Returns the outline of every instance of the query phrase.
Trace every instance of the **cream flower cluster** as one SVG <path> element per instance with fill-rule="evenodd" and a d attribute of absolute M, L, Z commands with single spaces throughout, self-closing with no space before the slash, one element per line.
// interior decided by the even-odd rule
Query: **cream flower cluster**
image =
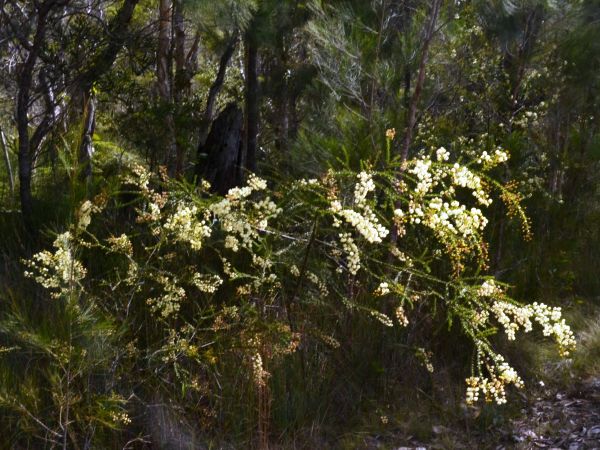
<path fill-rule="evenodd" d="M 350 225 L 369 243 L 381 243 L 390 232 L 380 222 L 368 203 L 367 199 L 369 194 L 375 190 L 375 186 L 371 174 L 363 171 L 357 175 L 358 180 L 354 188 L 354 197 L 353 208 L 344 208 L 340 199 L 332 199 L 330 202 L 330 210 L 334 216 L 333 225 L 337 228 L 341 227 L 343 221 Z M 350 232 L 340 232 L 339 237 L 344 252 L 347 258 L 347 263 L 348 269 L 351 274 L 356 274 L 360 268 L 360 252 Z"/>
<path fill-rule="evenodd" d="M 202 292 L 207 293 L 215 293 L 223 282 L 222 278 L 217 275 L 208 275 L 197 273 L 195 273 L 192 278 L 191 282 Z"/>
<path fill-rule="evenodd" d="M 176 279 L 171 279 L 165 276 L 159 276 L 156 281 L 161 285 L 163 292 L 161 296 L 147 299 L 146 303 L 148 304 L 153 312 L 159 312 L 163 318 L 167 318 L 179 311 L 181 302 L 186 298 L 186 291 L 180 286 L 178 284 Z"/>
<path fill-rule="evenodd" d="M 94 213 L 95 208 L 91 201 L 87 200 L 82 203 L 77 213 L 77 225 L 78 229 L 82 230 L 86 229 L 91 222 L 91 216 L 93 211 Z"/>
<path fill-rule="evenodd" d="M 81 263 L 75 259 L 73 252 L 73 238 L 70 232 L 66 232 L 57 236 L 53 244 L 56 249 L 54 253 L 47 251 L 43 251 L 34 255 L 32 259 L 25 262 L 29 269 L 24 272 L 25 276 L 32 278 L 39 284 L 50 291 L 53 298 L 59 298 L 62 296 L 67 296 L 72 292 L 74 285 L 80 282 L 86 276 L 86 270 Z"/>
<path fill-rule="evenodd" d="M 464 238 L 471 236 L 484 229 L 487 225 L 488 221 L 479 208 L 468 208 L 457 201 L 445 202 L 440 197 L 434 197 L 427 205 L 425 211 L 420 207 L 411 205 L 409 212 L 413 215 L 412 220 L 415 224 L 422 222 L 437 233 L 441 235 L 447 235 L 448 237 L 459 234 Z"/>
<path fill-rule="evenodd" d="M 270 375 L 271 374 L 264 369 L 263 360 L 259 352 L 255 352 L 250 358 L 254 382 L 259 386 L 265 386 Z"/>
<path fill-rule="evenodd" d="M 260 341 L 257 336 L 253 338 L 249 339 L 248 343 L 251 350 L 251 354 L 249 356 L 250 363 L 252 371 L 252 375 L 253 379 L 257 386 L 264 387 L 266 384 L 271 374 L 264 368 L 264 364 L 263 359 L 258 349 L 260 346 Z"/>
<path fill-rule="evenodd" d="M 398 207 L 394 213 L 398 221 L 407 221 L 414 224 L 422 224 L 433 230 L 440 239 L 447 244 L 457 239 L 471 243 L 470 248 L 475 248 L 479 240 L 479 234 L 488 225 L 488 220 L 480 208 L 468 206 L 459 202 L 456 198 L 456 187 L 469 189 L 479 204 L 485 206 L 490 205 L 492 201 L 484 188 L 481 178 L 475 174 L 466 167 L 456 163 L 452 165 L 445 163 L 449 160 L 450 154 L 446 149 L 442 147 L 435 152 L 438 163 L 434 164 L 430 158 L 424 156 L 413 161 L 408 173 L 414 176 L 415 186 L 412 191 L 408 191 L 408 199 L 407 212 Z"/>
<path fill-rule="evenodd" d="M 433 353 L 430 351 L 428 351 L 421 347 L 420 347 L 416 349 L 415 355 L 421 362 L 429 373 L 433 373 L 434 371 L 434 367 L 432 362 L 431 359 L 433 357 Z"/>
<path fill-rule="evenodd" d="M 183 356 L 194 358 L 198 357 L 198 346 L 192 343 L 192 338 L 195 331 L 190 325 L 186 325 L 177 331 L 173 329 L 169 329 L 169 336 L 161 349 L 163 353 L 162 362 L 169 363 L 175 362 Z"/>
<path fill-rule="evenodd" d="M 357 274 L 361 267 L 360 254 L 359 250 L 350 233 L 340 233 L 339 237 L 342 248 L 347 258 L 348 271 L 353 275 Z"/>
<path fill-rule="evenodd" d="M 331 204 L 331 211 L 338 215 L 351 225 L 370 243 L 380 243 L 386 237 L 389 232 L 387 229 L 380 224 L 377 218 L 370 208 L 365 206 L 360 212 L 348 208 L 344 209 L 339 201 L 335 200 Z M 335 224 L 339 226 L 339 221 Z"/>
<path fill-rule="evenodd" d="M 475 332 L 483 330 L 489 327 L 492 320 L 496 321 L 500 324 L 509 340 L 515 340 L 517 331 L 530 332 L 533 328 L 534 323 L 541 325 L 543 336 L 552 337 L 559 347 L 560 356 L 568 356 L 576 344 L 573 333 L 562 316 L 561 307 L 552 307 L 538 302 L 528 305 L 520 305 L 509 301 L 502 288 L 492 279 L 487 279 L 479 287 L 475 288 L 478 296 L 486 301 L 478 311 L 474 311 L 471 323 L 474 327 Z M 481 393 L 488 402 L 494 401 L 500 404 L 506 403 L 506 396 L 505 387 L 510 384 L 519 387 L 523 387 L 523 382 L 515 370 L 506 363 L 501 355 L 494 354 L 487 342 L 476 340 L 478 356 L 478 361 L 485 355 L 485 367 L 489 377 L 475 376 L 467 379 L 467 391 L 466 398 L 468 405 L 477 402 Z M 478 362 L 478 370 L 482 370 L 482 364 Z"/>
<path fill-rule="evenodd" d="M 129 238 L 126 234 L 122 234 L 121 236 L 115 237 L 114 236 L 107 239 L 107 241 L 110 245 L 111 251 L 119 253 L 124 253 L 130 256 L 133 254 L 133 247 L 131 242 Z"/>
<path fill-rule="evenodd" d="M 149 191 L 149 183 L 151 179 L 151 174 L 146 168 L 139 164 L 134 164 L 131 168 L 133 175 L 127 178 L 127 181 L 139 187 L 142 191 L 146 192 Z"/>
<path fill-rule="evenodd" d="M 354 190 L 354 205 L 357 209 L 344 208 L 339 200 L 331 200 L 330 209 L 335 215 L 344 220 L 351 225 L 370 243 L 380 243 L 387 236 L 389 232 L 385 227 L 380 224 L 379 220 L 367 203 L 367 197 L 369 193 L 375 190 L 375 185 L 370 174 L 366 172 L 362 172 L 358 174 L 358 180 Z M 336 227 L 340 225 L 339 220 L 333 223 Z"/>
<path fill-rule="evenodd" d="M 480 177 L 476 175 L 466 167 L 455 163 L 450 170 L 450 174 L 452 177 L 454 185 L 470 189 L 473 195 L 481 205 L 488 206 L 492 203 L 492 199 L 488 195 L 483 188 L 482 182 Z"/>
<path fill-rule="evenodd" d="M 386 282 L 381 282 L 377 288 L 374 292 L 374 295 L 379 296 L 383 296 L 389 294 L 390 292 L 389 284 Z"/>
<path fill-rule="evenodd" d="M 225 247 L 237 252 L 240 248 L 251 249 L 253 244 L 259 238 L 259 231 L 267 228 L 269 219 L 275 217 L 281 213 L 281 209 L 268 197 L 256 202 L 252 202 L 247 198 L 254 192 L 264 191 L 267 187 L 266 181 L 254 175 L 250 175 L 246 186 L 233 188 L 229 190 L 225 198 L 210 206 L 210 210 L 219 222 L 222 229 L 226 234 L 225 241 Z"/>
<path fill-rule="evenodd" d="M 405 308 L 401 305 L 400 305 L 396 307 L 395 311 L 395 315 L 398 322 L 401 326 L 408 326 L 409 322 L 408 317 L 407 319 Z"/>
<path fill-rule="evenodd" d="M 517 305 L 501 300 L 495 300 L 491 307 L 491 311 L 498 322 L 502 325 L 509 340 L 514 340 L 516 332 L 522 328 L 526 333 L 532 330 L 532 320 L 538 323 L 542 328 L 543 335 L 554 339 L 558 345 L 561 356 L 568 356 L 576 344 L 573 332 L 567 324 L 562 316 L 562 312 L 560 307 L 551 307 L 545 304 L 536 302 L 530 305 Z"/>
<path fill-rule="evenodd" d="M 113 423 L 126 425 L 130 423 L 131 423 L 131 419 L 126 412 L 117 412 L 111 411 L 110 414 L 111 419 Z"/>
<path fill-rule="evenodd" d="M 308 280 L 312 283 L 318 288 L 320 297 L 322 298 L 326 298 L 329 294 L 329 290 L 327 286 L 315 273 L 311 272 L 307 272 L 306 276 Z"/>
<path fill-rule="evenodd" d="M 478 401 L 481 393 L 487 403 L 494 401 L 499 405 L 507 403 L 506 392 L 506 386 L 511 384 L 518 388 L 522 388 L 524 384 L 515 369 L 508 365 L 500 355 L 494 355 L 494 365 L 488 368 L 490 375 L 489 377 L 478 377 L 474 376 L 466 379 L 467 388 L 466 401 L 467 405 L 472 405 Z"/>
<path fill-rule="evenodd" d="M 559 353 L 563 356 L 568 356 L 577 344 L 573 333 L 570 327 L 562 316 L 562 312 L 560 307 L 551 307 L 542 303 L 535 302 L 531 305 L 524 306 L 530 308 L 534 311 L 533 317 L 542 328 L 542 332 L 544 336 L 553 336 L 559 347 Z"/>
<path fill-rule="evenodd" d="M 415 194 L 418 196 L 423 196 L 427 194 L 431 189 L 434 185 L 434 181 L 433 174 L 430 170 L 432 162 L 427 158 L 421 158 L 423 159 L 418 159 L 414 162 L 414 166 L 408 172 L 416 176 L 417 182 L 415 189 Z"/>
<path fill-rule="evenodd" d="M 309 186 L 316 186 L 319 184 L 319 180 L 314 178 L 310 179 L 306 179 L 302 178 L 304 179 L 300 179 L 293 183 L 293 185 L 302 186 L 304 187 Z"/>
<path fill-rule="evenodd" d="M 247 185 L 251 190 L 256 191 L 262 191 L 267 189 L 267 182 L 263 179 L 260 178 L 253 174 L 251 174 L 248 179 L 247 181 Z"/>
<path fill-rule="evenodd" d="M 491 310 L 498 322 L 502 325 L 509 340 L 515 340 L 515 334 L 522 326 L 525 332 L 529 332 L 532 328 L 532 324 L 530 319 L 534 312 L 527 308 L 521 307 L 505 301 L 495 301 L 492 305 Z"/>
<path fill-rule="evenodd" d="M 436 157 L 437 161 L 442 162 L 448 161 L 450 156 L 450 154 L 444 147 L 440 147 L 440 148 L 436 150 Z"/>
<path fill-rule="evenodd" d="M 370 192 L 374 191 L 376 187 L 374 183 L 371 175 L 367 172 L 364 171 L 357 174 L 358 182 L 355 186 L 354 193 L 354 201 L 357 206 L 362 208 L 366 206 L 367 197 Z"/>
<path fill-rule="evenodd" d="M 477 160 L 478 164 L 481 164 L 485 169 L 489 169 L 498 165 L 504 162 L 508 161 L 509 157 L 508 153 L 500 148 L 496 148 L 494 152 L 489 155 L 487 151 L 483 151 Z"/>
<path fill-rule="evenodd" d="M 205 213 L 202 219 L 198 219 L 198 209 L 195 205 L 189 206 L 182 202 L 179 202 L 175 212 L 167 218 L 163 226 L 174 238 L 177 241 L 188 242 L 193 250 L 198 250 L 202 248 L 203 241 L 207 238 L 211 236 L 211 229 L 208 223 L 209 219 Z"/>
<path fill-rule="evenodd" d="M 393 325 L 393 321 L 387 315 L 375 310 L 371 310 L 370 312 L 371 316 L 375 318 L 377 320 L 384 325 L 388 327 L 392 327 Z"/>
<path fill-rule="evenodd" d="M 478 327 L 487 325 L 487 324 L 489 320 L 489 314 L 488 310 L 482 309 L 483 310 L 478 310 L 473 312 L 472 319 L 474 325 Z"/>
<path fill-rule="evenodd" d="M 489 279 L 484 281 L 480 287 L 479 287 L 477 292 L 479 296 L 484 297 L 491 297 L 495 295 L 502 294 L 502 290 L 496 283 L 494 279 Z"/>

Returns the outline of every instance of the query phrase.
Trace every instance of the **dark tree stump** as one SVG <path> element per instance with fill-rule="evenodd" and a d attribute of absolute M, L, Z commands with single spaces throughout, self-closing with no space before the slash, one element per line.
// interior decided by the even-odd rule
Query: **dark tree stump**
<path fill-rule="evenodd" d="M 224 195 L 231 188 L 239 185 L 241 181 L 241 173 L 239 165 L 240 158 L 243 117 L 242 110 L 234 103 L 230 103 L 218 116 L 213 123 L 205 144 L 202 150 L 206 155 L 206 160 L 204 164 L 198 164 L 197 174 L 210 183 L 214 192 Z"/>

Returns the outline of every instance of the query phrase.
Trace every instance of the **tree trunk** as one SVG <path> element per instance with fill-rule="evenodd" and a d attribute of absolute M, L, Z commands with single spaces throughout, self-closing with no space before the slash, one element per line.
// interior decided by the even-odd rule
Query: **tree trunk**
<path fill-rule="evenodd" d="M 89 92 L 95 82 L 104 74 L 110 70 L 120 50 L 124 45 L 128 35 L 128 26 L 132 19 L 136 7 L 140 0 L 125 0 L 119 10 L 109 24 L 107 33 L 108 43 L 103 49 L 93 56 L 90 64 L 86 65 L 86 69 L 77 76 L 74 85 L 83 92 Z"/>
<path fill-rule="evenodd" d="M 176 175 L 176 170 L 177 160 L 174 135 L 175 135 L 173 115 L 172 114 L 172 102 L 170 80 L 170 42 L 171 20 L 171 0 L 160 0 L 159 5 L 159 16 L 158 43 L 156 63 L 157 79 L 157 87 L 159 99 L 162 105 L 166 109 L 165 118 L 165 126 L 164 133 L 160 141 L 164 150 L 163 160 L 170 176 Z"/>
<path fill-rule="evenodd" d="M 7 170 L 7 174 L 9 182 L 11 197 L 14 195 L 14 180 L 11 162 L 5 135 L 3 131 L 0 128 L 0 145 L 2 145 L 3 150 L 3 154 Z"/>
<path fill-rule="evenodd" d="M 284 65 L 284 70 L 282 76 L 280 89 L 276 97 L 276 107 L 278 127 L 277 133 L 276 146 L 280 153 L 283 154 L 288 151 L 290 131 L 290 104 L 289 85 Z"/>
<path fill-rule="evenodd" d="M 126 39 L 128 26 L 132 18 L 136 6 L 139 0 L 125 0 L 114 19 L 110 22 L 108 36 L 109 42 L 105 49 L 95 56 L 90 67 L 76 78 L 71 96 L 75 107 L 72 113 L 77 119 L 82 118 L 83 123 L 79 151 L 80 178 L 89 182 L 92 178 L 93 135 L 96 121 L 96 100 L 93 94 L 93 83 L 111 68 L 118 54 Z"/>
<path fill-rule="evenodd" d="M 241 110 L 235 103 L 230 103 L 217 117 L 207 138 L 205 146 L 207 157 L 203 178 L 211 184 L 213 191 L 223 195 L 231 188 L 239 185 L 241 181 L 239 167 L 243 118 L 243 114 Z"/>
<path fill-rule="evenodd" d="M 52 7 L 52 3 L 47 2 L 38 7 L 37 27 L 29 53 L 18 76 L 18 87 L 16 117 L 18 136 L 19 188 L 22 215 L 25 227 L 29 233 L 35 233 L 35 228 L 33 222 L 33 200 L 31 188 L 32 176 L 32 154 L 29 133 L 29 120 L 28 113 L 35 65 L 45 37 L 47 15 Z"/>
<path fill-rule="evenodd" d="M 228 44 L 220 60 L 218 72 L 214 81 L 209 90 L 207 101 L 200 126 L 198 145 L 198 168 L 200 167 L 199 163 L 201 155 L 206 152 L 204 149 L 213 119 L 215 105 L 217 97 L 224 83 L 227 68 L 232 57 L 238 40 L 237 35 L 234 35 Z"/>
<path fill-rule="evenodd" d="M 251 29 L 246 36 L 246 55 L 245 106 L 244 151 L 242 155 L 240 167 L 241 170 L 246 169 L 252 172 L 256 172 L 256 161 L 258 133 L 259 119 L 259 105 L 258 62 L 258 48 L 256 37 Z"/>
<path fill-rule="evenodd" d="M 407 113 L 407 121 L 405 135 L 403 140 L 400 154 L 401 160 L 401 165 L 400 170 L 397 176 L 401 178 L 405 169 L 405 164 L 408 159 L 410 146 L 412 142 L 414 126 L 416 125 L 417 111 L 425 78 L 425 74 L 430 44 L 434 34 L 437 21 L 442 0 L 434 0 L 432 5 L 428 24 L 426 29 L 418 75 L 414 92 L 410 100 L 409 107 Z M 391 242 L 395 244 L 398 239 L 398 228 L 395 223 L 392 227 L 390 235 Z M 405 72 L 405 88 L 408 89 L 411 83 L 410 76 L 410 71 Z M 396 200 L 396 207 L 399 207 L 399 200 Z M 408 95 L 407 91 L 404 95 Z"/>
<path fill-rule="evenodd" d="M 189 79 L 186 67 L 185 42 L 186 37 L 183 13 L 183 0 L 173 0 L 173 29 L 174 51 L 175 73 L 173 88 L 173 99 L 176 111 L 180 111 L 180 107 L 186 91 L 189 87 Z M 178 177 L 183 171 L 186 145 L 182 141 L 182 136 L 174 136 L 175 154 L 175 173 Z"/>
<path fill-rule="evenodd" d="M 425 79 L 425 74 L 429 51 L 429 47 L 434 34 L 437 21 L 441 5 L 442 0 L 434 0 L 431 10 L 429 20 L 425 34 L 419 70 L 414 92 L 410 102 L 408 113 L 408 120 L 405 134 L 402 146 L 401 157 L 402 164 L 407 161 L 409 153 L 409 149 L 412 142 L 414 128 L 416 124 L 417 111 Z"/>
<path fill-rule="evenodd" d="M 93 93 L 83 97 L 84 104 L 83 107 L 83 125 L 81 137 L 81 142 L 79 152 L 80 176 L 81 179 L 87 181 L 88 183 L 92 181 L 92 168 L 93 170 L 92 158 L 94 150 L 93 145 L 93 136 L 95 128 L 96 118 L 96 100 Z"/>

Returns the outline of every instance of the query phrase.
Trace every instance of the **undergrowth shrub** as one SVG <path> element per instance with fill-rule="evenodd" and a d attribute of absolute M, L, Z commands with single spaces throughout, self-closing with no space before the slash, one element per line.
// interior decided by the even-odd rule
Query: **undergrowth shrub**
<path fill-rule="evenodd" d="M 255 443 L 263 447 L 269 439 L 271 425 L 302 424 L 302 414 L 318 415 L 319 395 L 353 398 L 353 383 L 385 369 L 399 347 L 428 372 L 436 372 L 434 351 L 442 350 L 466 368 L 466 402 L 507 402 L 506 386 L 523 387 L 523 380 L 493 345 L 493 336 L 502 331 L 510 341 L 537 324 L 542 334 L 555 339 L 560 355 L 568 355 L 576 342 L 559 309 L 540 303 L 519 303 L 507 294 L 508 287 L 487 274 L 486 209 L 495 199 L 503 201 L 509 214 L 520 220 L 526 237 L 530 228 L 514 186 L 497 183 L 486 174 L 509 157 L 500 149 L 467 163 L 456 159 L 443 147 L 383 172 L 366 166 L 359 173 L 331 170 L 316 179 L 301 179 L 269 189 L 268 182 L 250 173 L 244 186 L 231 189 L 225 197 L 213 195 L 205 182 L 197 186 L 154 176 L 140 165 L 133 165 L 118 196 L 102 194 L 81 204 L 72 227 L 57 236 L 53 250 L 41 252 L 26 262 L 27 274 L 46 290 L 39 300 L 46 307 L 71 310 L 69 330 L 81 330 L 56 341 L 61 353 L 49 353 L 38 365 L 66 375 L 69 385 L 49 388 L 47 392 L 68 392 L 65 398 L 54 398 L 44 410 L 33 402 L 25 409 L 10 401 L 17 396 L 6 387 L 1 398 L 16 418 L 49 438 L 98 440 L 102 430 L 124 430 L 123 439 L 140 439 L 152 425 L 149 404 L 164 403 L 174 417 L 195 417 L 191 430 L 221 429 L 238 440 L 254 435 Z M 24 333 L 9 325 L 17 320 L 9 317 L 0 328 L 6 338 L 5 359 L 23 347 L 13 341 Z M 381 365 L 367 365 L 355 343 L 361 340 L 380 345 Z M 460 347 L 450 348 L 439 341 L 454 336 Z M 353 364 L 335 364 L 336 358 L 348 358 Z M 338 367 L 352 367 L 353 374 L 340 373 Z M 63 418 L 67 410 L 77 419 Z M 406 361 L 393 361 L 401 369 Z"/>

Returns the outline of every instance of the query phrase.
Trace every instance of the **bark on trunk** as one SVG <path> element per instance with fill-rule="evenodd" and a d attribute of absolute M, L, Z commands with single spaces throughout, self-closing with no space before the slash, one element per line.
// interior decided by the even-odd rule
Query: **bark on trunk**
<path fill-rule="evenodd" d="M 189 79 L 186 72 L 186 66 L 185 43 L 186 38 L 184 21 L 182 0 L 173 0 L 173 28 L 174 50 L 175 74 L 173 90 L 173 97 L 176 103 L 180 102 L 183 98 L 184 94 L 188 88 Z"/>
<path fill-rule="evenodd" d="M 239 185 L 241 181 L 238 165 L 240 160 L 241 138 L 242 132 L 243 114 L 240 108 L 236 104 L 231 103 L 221 112 L 214 122 L 210 133 L 206 141 L 205 148 L 208 155 L 203 176 L 203 178 L 211 184 L 213 191 L 223 195 L 231 188 Z"/>
<path fill-rule="evenodd" d="M 173 0 L 173 28 L 174 50 L 175 74 L 173 85 L 173 99 L 176 111 L 179 111 L 185 93 L 189 87 L 189 80 L 186 68 L 185 41 L 186 37 L 183 13 L 183 4 L 182 0 Z M 175 175 L 179 176 L 183 171 L 186 145 L 182 141 L 182 136 L 178 136 L 174 132 L 175 158 Z"/>
<path fill-rule="evenodd" d="M 175 176 L 176 172 L 177 160 L 174 135 L 175 135 L 174 125 L 174 121 L 172 113 L 172 102 L 170 80 L 170 51 L 171 13 L 171 0 L 160 0 L 159 5 L 159 13 L 158 44 L 156 61 L 157 81 L 157 89 L 159 98 L 164 108 L 167 110 L 165 114 L 165 126 L 164 133 L 161 140 L 162 147 L 164 150 L 163 161 L 167 168 L 170 176 Z"/>
<path fill-rule="evenodd" d="M 28 55 L 22 67 L 18 77 L 18 87 L 16 117 L 18 136 L 19 188 L 22 215 L 25 227 L 30 233 L 35 233 L 35 228 L 33 222 L 33 201 L 31 188 L 32 170 L 32 156 L 29 133 L 29 119 L 28 114 L 34 70 L 45 36 L 47 17 L 53 5 L 53 2 L 47 2 L 38 7 L 36 32 Z"/>
<path fill-rule="evenodd" d="M 88 183 L 92 181 L 92 171 L 93 169 L 92 158 L 94 150 L 93 145 L 93 135 L 95 130 L 96 116 L 96 100 L 92 93 L 84 97 L 83 113 L 84 114 L 80 148 L 79 151 L 80 178 Z"/>
<path fill-rule="evenodd" d="M 240 166 L 240 169 L 245 169 L 251 172 L 256 172 L 256 161 L 259 119 L 259 103 L 258 64 L 258 47 L 255 34 L 251 31 L 247 33 L 246 42 L 246 78 L 245 101 L 246 105 L 245 118 L 245 127 L 244 150 Z"/>
<path fill-rule="evenodd" d="M 220 60 L 218 72 L 214 81 L 209 90 L 206 106 L 203 115 L 200 125 L 197 155 L 198 159 L 197 163 L 198 165 L 197 174 L 200 175 L 201 171 L 200 159 L 202 154 L 205 153 L 205 145 L 212 124 L 215 106 L 217 97 L 224 83 L 227 68 L 235 50 L 238 39 L 235 35 L 228 44 Z"/>
<path fill-rule="evenodd" d="M 11 162 L 10 160 L 10 156 L 8 152 L 8 147 L 6 142 L 6 138 L 4 132 L 0 128 L 0 144 L 2 145 L 3 153 L 7 170 L 7 176 L 8 176 L 11 198 L 14 194 L 14 180 Z"/>

